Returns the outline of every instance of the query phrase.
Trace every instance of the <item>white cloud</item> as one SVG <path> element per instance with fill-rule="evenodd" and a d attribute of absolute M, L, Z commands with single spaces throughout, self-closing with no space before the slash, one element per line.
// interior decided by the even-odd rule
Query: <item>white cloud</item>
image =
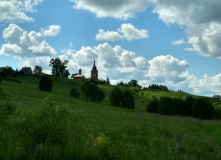
<path fill-rule="evenodd" d="M 187 50 L 196 51 L 205 56 L 209 56 L 219 58 L 221 58 L 221 49 L 220 45 L 221 39 L 221 10 L 220 8 L 221 4 L 220 0 L 205 1 L 191 0 L 182 1 L 166 0 L 156 0 L 155 3 L 156 6 L 153 12 L 158 14 L 160 19 L 168 25 L 173 24 L 177 24 L 182 26 L 186 26 L 187 29 L 185 30 L 187 34 L 189 43 L 192 44 L 192 48 L 188 48 Z"/>
<path fill-rule="evenodd" d="M 174 45 L 179 45 L 184 44 L 184 39 L 180 39 L 178 40 L 173 40 L 171 43 Z"/>
<path fill-rule="evenodd" d="M 119 32 L 120 32 L 124 35 L 125 39 L 129 40 L 129 41 L 133 40 L 138 39 L 148 38 L 148 31 L 144 29 L 138 30 L 140 29 L 135 28 L 132 24 L 128 23 L 129 24 L 122 24 L 120 30 L 119 28 Z"/>
<path fill-rule="evenodd" d="M 120 40 L 124 37 L 118 33 L 119 32 L 113 31 L 105 31 L 102 29 L 100 29 L 98 34 L 96 36 L 96 40 L 103 40 L 116 41 Z"/>
<path fill-rule="evenodd" d="M 221 74 L 219 74 L 212 76 L 211 77 L 206 74 L 205 74 L 202 79 L 199 79 L 194 76 L 192 76 L 189 80 L 189 88 L 192 88 L 195 94 L 201 94 L 203 95 L 208 94 L 206 95 L 220 94 L 221 92 Z"/>
<path fill-rule="evenodd" d="M 23 30 L 18 26 L 14 24 L 10 24 L 8 28 L 6 28 L 3 32 L 3 37 L 7 43 L 2 45 L 2 47 L 0 49 L 0 54 L 9 55 L 19 58 L 23 57 L 33 57 L 40 56 L 38 57 L 54 55 L 56 54 L 55 48 L 54 50 L 45 40 L 42 34 L 38 32 L 32 31 L 28 33 L 28 32 Z"/>
<path fill-rule="evenodd" d="M 151 0 L 135 0 L 137 1 L 131 0 L 120 0 L 122 1 L 114 0 L 90 0 L 69 0 L 75 3 L 75 6 L 73 6 L 77 9 L 80 9 L 87 10 L 95 14 L 96 14 L 96 16 L 100 18 L 105 17 L 112 17 L 126 20 L 126 19 L 134 17 L 135 13 L 144 11 L 146 8 L 152 4 Z"/>
<path fill-rule="evenodd" d="M 41 30 L 42 34 L 46 37 L 53 37 L 57 36 L 60 32 L 61 28 L 61 26 L 57 25 L 51 25 L 46 28 L 42 29 Z"/>
<path fill-rule="evenodd" d="M 147 30 L 143 29 L 140 30 L 134 27 L 132 24 L 128 23 L 126 24 L 121 24 L 121 28 L 118 29 L 118 31 L 105 31 L 102 29 L 100 29 L 98 34 L 96 36 L 96 40 L 100 40 L 117 41 L 123 39 L 123 38 L 130 41 L 133 40 L 140 39 L 144 39 L 149 37 L 148 33 L 150 33 Z"/>
<path fill-rule="evenodd" d="M 20 22 L 27 22 L 35 20 L 26 14 L 29 12 L 35 12 L 34 7 L 36 6 L 44 0 L 25 0 L 27 1 L 21 0 L 1 0 L 0 3 L 0 12 L 1 10 L 0 22 Z"/>
<path fill-rule="evenodd" d="M 178 83 L 186 80 L 186 77 L 185 77 L 188 73 L 188 69 L 189 65 L 188 64 L 185 60 L 181 61 L 169 55 L 165 55 L 167 56 L 158 56 L 149 61 L 149 67 L 147 75 L 146 74 L 147 78 L 156 83 L 167 83 L 165 82 L 174 83 Z"/>

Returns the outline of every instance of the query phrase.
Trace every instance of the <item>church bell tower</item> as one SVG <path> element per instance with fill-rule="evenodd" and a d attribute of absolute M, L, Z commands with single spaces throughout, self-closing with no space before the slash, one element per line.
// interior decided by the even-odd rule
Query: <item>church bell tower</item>
<path fill-rule="evenodd" d="M 94 60 L 94 64 L 91 71 L 91 78 L 95 79 L 93 80 L 98 80 L 98 71 Z"/>

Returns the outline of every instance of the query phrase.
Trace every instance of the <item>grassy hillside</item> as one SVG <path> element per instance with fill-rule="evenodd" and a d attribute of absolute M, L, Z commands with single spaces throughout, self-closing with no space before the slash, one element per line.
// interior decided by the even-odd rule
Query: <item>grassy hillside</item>
<path fill-rule="evenodd" d="M 16 104 L 16 108 L 13 114 L 7 119 L 7 129 L 1 130 L 0 145 L 0 158 L 3 159 L 136 159 L 141 160 L 145 159 L 156 160 L 186 159 L 191 160 L 200 159 L 221 160 L 221 122 L 217 120 L 206 121 L 188 117 L 170 116 L 165 116 L 147 113 L 145 112 L 147 104 L 154 94 L 155 97 L 168 96 L 181 98 L 186 97 L 187 93 L 173 92 L 144 91 L 144 96 L 130 89 L 136 100 L 136 106 L 134 110 L 115 107 L 109 105 L 108 94 L 114 86 L 98 86 L 104 91 L 106 96 L 103 102 L 99 103 L 94 103 L 86 101 L 82 98 L 76 99 L 69 97 L 69 91 L 73 88 L 80 89 L 82 82 L 81 80 L 77 81 L 57 78 L 53 78 L 54 87 L 51 93 L 39 91 L 38 86 L 39 78 L 27 77 L 29 78 L 21 78 L 4 80 L 0 83 L 0 87 L 12 95 L 13 100 Z M 41 140 L 35 133 L 41 133 L 46 133 L 51 132 L 52 138 L 58 134 L 62 135 L 64 139 L 60 139 L 55 143 L 46 137 L 46 140 L 39 144 Z M 67 107 L 68 111 L 63 118 L 59 115 L 50 112 L 53 111 L 62 115 L 67 111 L 60 111 L 60 109 Z M 57 109 L 48 111 L 46 107 L 51 105 L 52 101 Z M 40 125 L 49 123 L 58 128 L 57 130 L 48 126 L 44 128 Z M 57 125 L 52 122 L 60 123 L 65 118 L 64 123 Z M 50 97 L 49 100 L 42 102 L 46 97 Z M 121 90 L 129 90 L 122 87 Z M 43 112 L 48 113 L 46 117 Z M 33 141 L 36 137 L 37 142 Z"/>

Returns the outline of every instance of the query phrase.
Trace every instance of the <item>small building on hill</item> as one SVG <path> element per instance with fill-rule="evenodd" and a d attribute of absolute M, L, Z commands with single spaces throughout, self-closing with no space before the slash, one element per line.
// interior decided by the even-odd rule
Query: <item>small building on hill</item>
<path fill-rule="evenodd" d="M 23 74 L 24 73 L 26 75 L 31 75 L 32 74 L 32 70 L 31 67 L 25 67 L 27 66 L 23 67 L 21 70 Z"/>
<path fill-rule="evenodd" d="M 219 95 L 213 95 L 212 98 L 220 100 L 221 98 L 221 96 Z"/>
<path fill-rule="evenodd" d="M 82 71 L 80 68 L 79 71 L 78 75 L 76 75 L 72 78 L 75 80 L 82 79 L 90 80 L 88 79 L 93 78 L 94 80 L 98 80 L 98 71 L 96 65 L 94 60 L 94 65 L 92 67 L 91 73 L 91 77 L 90 78 L 86 78 L 84 77 L 86 76 L 82 75 Z"/>
<path fill-rule="evenodd" d="M 75 80 L 81 79 L 85 79 L 85 77 L 86 76 L 82 75 L 82 70 L 80 68 L 79 71 L 78 75 L 76 75 L 72 78 Z"/>

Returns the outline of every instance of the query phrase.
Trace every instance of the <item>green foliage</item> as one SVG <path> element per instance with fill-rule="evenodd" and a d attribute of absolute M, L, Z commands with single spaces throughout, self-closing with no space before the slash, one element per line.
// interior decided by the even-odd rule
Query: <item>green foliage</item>
<path fill-rule="evenodd" d="M 2 81 L 1 74 L 0 76 L 0 83 Z"/>
<path fill-rule="evenodd" d="M 187 96 L 187 98 L 186 96 L 184 100 L 185 102 L 185 110 L 187 114 L 187 115 L 192 116 L 192 111 L 193 105 L 196 100 L 191 96 Z"/>
<path fill-rule="evenodd" d="M 61 61 L 60 58 L 55 58 L 54 60 L 54 58 L 50 60 L 50 62 L 49 66 L 52 67 L 52 75 L 54 75 L 58 77 L 67 78 L 68 78 L 68 77 L 70 74 L 68 70 L 66 70 L 68 61 L 66 60 L 65 59 L 62 63 L 62 59 Z"/>
<path fill-rule="evenodd" d="M 110 82 L 108 76 L 106 79 L 106 84 L 109 85 L 110 85 Z"/>
<path fill-rule="evenodd" d="M 7 117 L 13 113 L 15 109 L 15 105 L 16 104 L 12 103 L 11 96 L 9 94 L 5 93 L 5 91 L 4 90 L 0 88 L 0 123 L 2 131 L 5 129 Z"/>
<path fill-rule="evenodd" d="M 133 87 L 138 86 L 138 81 L 134 79 L 132 79 L 132 80 L 128 82 L 128 86 L 135 86 Z"/>
<path fill-rule="evenodd" d="M 122 107 L 130 109 L 134 109 L 135 107 L 135 101 L 133 96 L 130 92 L 126 91 L 124 93 L 123 91 L 122 98 L 122 102 L 121 100 L 122 104 Z"/>
<path fill-rule="evenodd" d="M 8 67 L 4 67 L 0 68 L 0 77 L 12 77 L 15 72 L 12 68 L 7 66 Z"/>
<path fill-rule="evenodd" d="M 91 81 L 87 81 L 83 84 L 81 88 L 81 92 L 84 97 L 86 97 L 86 99 L 94 102 L 97 101 L 99 102 L 104 99 L 105 95 L 103 93 L 98 87 L 97 84 L 96 86 L 97 81 L 95 81 L 92 79 Z"/>
<path fill-rule="evenodd" d="M 215 114 L 215 118 L 220 119 L 221 119 L 221 104 L 214 103 L 213 106 L 214 106 Z"/>
<path fill-rule="evenodd" d="M 68 107 L 64 105 L 62 106 L 57 106 L 49 99 L 51 98 L 46 98 L 34 112 L 30 111 L 25 112 L 19 120 L 16 125 L 20 135 L 23 139 L 23 143 L 25 150 L 31 152 L 35 152 L 36 159 L 52 159 L 56 148 L 59 147 L 63 151 L 68 144 L 68 135 L 70 124 L 68 118 L 70 115 Z"/>
<path fill-rule="evenodd" d="M 148 90 L 157 91 L 169 91 L 167 87 L 167 86 L 155 84 L 153 84 L 149 86 Z"/>
<path fill-rule="evenodd" d="M 147 112 L 155 113 L 158 113 L 158 109 L 159 101 L 154 95 L 153 98 L 149 103 L 147 106 L 147 110 L 146 108 Z"/>
<path fill-rule="evenodd" d="M 117 88 L 119 87 L 113 87 L 115 88 L 111 91 L 109 96 L 111 105 L 118 106 L 122 105 L 121 104 L 122 98 L 122 93 L 121 89 Z"/>
<path fill-rule="evenodd" d="M 169 97 L 161 97 L 159 102 L 158 109 L 159 113 L 161 114 L 168 115 L 172 115 L 174 114 L 174 110 L 173 99 Z"/>
<path fill-rule="evenodd" d="M 35 66 L 33 72 L 36 74 L 42 74 L 42 67 L 40 66 Z"/>
<path fill-rule="evenodd" d="M 80 92 L 79 91 L 75 89 L 71 89 L 69 94 L 70 96 L 75 98 L 79 98 L 80 94 Z"/>
<path fill-rule="evenodd" d="M 53 83 L 50 77 L 46 75 L 42 75 L 40 78 L 39 85 L 39 89 L 43 91 L 50 92 L 51 92 L 53 87 Z"/>
<path fill-rule="evenodd" d="M 192 108 L 193 116 L 201 119 L 212 119 L 214 116 L 214 107 L 208 99 L 204 98 L 201 98 L 197 99 L 195 103 L 193 105 L 193 110 Z"/>
<path fill-rule="evenodd" d="M 173 98 L 174 113 L 176 115 L 187 115 L 186 110 L 186 105 L 184 100 L 179 98 Z"/>

